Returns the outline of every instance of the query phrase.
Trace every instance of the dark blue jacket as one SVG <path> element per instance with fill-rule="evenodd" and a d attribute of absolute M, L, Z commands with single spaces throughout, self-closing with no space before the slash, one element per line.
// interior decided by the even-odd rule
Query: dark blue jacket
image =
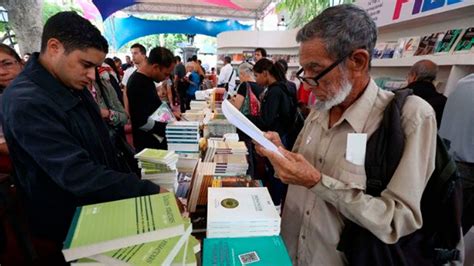
<path fill-rule="evenodd" d="M 38 54 L 34 54 L 24 70 L 4 93 L 3 98 L 4 130 L 5 135 L 17 176 L 19 186 L 26 199 L 32 233 L 61 243 L 65 237 L 76 206 L 120 199 L 159 192 L 159 187 L 148 181 L 141 181 L 134 174 L 126 173 L 109 138 L 106 126 L 101 118 L 99 110 L 88 90 L 76 90 L 65 87 L 48 72 L 38 61 Z"/>

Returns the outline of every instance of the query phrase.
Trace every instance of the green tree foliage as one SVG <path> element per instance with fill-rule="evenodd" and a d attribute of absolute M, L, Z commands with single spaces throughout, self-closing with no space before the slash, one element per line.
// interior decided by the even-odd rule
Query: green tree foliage
<path fill-rule="evenodd" d="M 302 26 L 308 22 L 320 13 L 325 9 L 331 6 L 335 5 L 339 3 L 351 3 L 356 0 L 282 0 L 277 7 L 277 12 L 285 10 L 290 14 L 289 26 L 293 28 Z"/>
<path fill-rule="evenodd" d="M 59 5 L 56 3 L 48 1 L 45 1 L 43 7 L 42 16 L 43 24 L 52 16 L 56 14 L 57 13 L 64 11 L 76 11 L 77 13 L 82 15 L 82 9 L 80 8 L 71 1 L 70 3 L 66 3 L 63 5 Z"/>
<path fill-rule="evenodd" d="M 126 44 L 119 49 L 118 52 L 127 53 L 130 51 L 130 47 L 135 43 L 139 43 L 143 45 L 148 49 L 150 49 L 157 46 L 161 46 L 161 44 L 172 51 L 173 51 L 178 47 L 177 43 L 185 42 L 188 40 L 184 34 L 156 34 L 154 35 L 150 35 L 141 37 L 131 41 Z"/>

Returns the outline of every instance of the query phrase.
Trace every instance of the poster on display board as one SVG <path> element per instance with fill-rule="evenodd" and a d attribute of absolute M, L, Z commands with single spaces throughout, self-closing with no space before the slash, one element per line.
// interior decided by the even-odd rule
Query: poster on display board
<path fill-rule="evenodd" d="M 436 14 L 469 6 L 474 6 L 474 0 L 357 0 L 355 4 L 366 10 L 373 19 L 378 27 L 380 27 L 426 16 Z"/>

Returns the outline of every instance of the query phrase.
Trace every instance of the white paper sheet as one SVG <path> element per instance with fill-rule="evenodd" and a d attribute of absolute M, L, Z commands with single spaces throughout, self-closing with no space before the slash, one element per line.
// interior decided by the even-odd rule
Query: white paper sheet
<path fill-rule="evenodd" d="M 367 134 L 363 133 L 362 134 L 354 133 L 349 133 L 347 136 L 346 157 L 346 160 L 354 164 L 363 166 L 365 162 L 366 146 L 367 138 Z"/>
<path fill-rule="evenodd" d="M 222 104 L 222 111 L 228 121 L 232 124 L 238 128 L 254 140 L 265 148 L 278 154 L 281 156 L 284 156 L 278 151 L 278 147 L 269 140 L 264 137 L 264 133 L 259 129 L 249 120 L 237 109 L 226 99 Z"/>

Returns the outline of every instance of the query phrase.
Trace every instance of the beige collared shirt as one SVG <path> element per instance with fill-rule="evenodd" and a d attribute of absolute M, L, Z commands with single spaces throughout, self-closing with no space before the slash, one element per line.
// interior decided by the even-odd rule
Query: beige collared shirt
<path fill-rule="evenodd" d="M 413 232 L 422 226 L 420 204 L 423 191 L 434 169 L 437 127 L 434 111 L 428 103 L 416 96 L 409 96 L 402 111 L 402 125 L 406 138 L 404 152 L 399 165 L 386 189 L 382 192 L 381 197 L 373 197 L 364 193 L 366 178 L 364 166 L 355 165 L 345 159 L 347 133 L 367 133 L 369 137 L 379 126 L 385 108 L 393 97 L 393 93 L 379 89 L 373 79 L 359 99 L 350 106 L 332 128 L 328 128 L 329 112 L 313 111 L 308 117 L 295 145 L 294 151 L 300 153 L 322 173 L 322 180 L 310 189 L 300 186 L 290 185 L 288 191 L 282 218 L 282 235 L 294 265 L 345 265 L 345 256 L 336 249 L 346 218 L 370 230 L 373 234 L 386 243 L 395 243 L 401 237 Z"/>

